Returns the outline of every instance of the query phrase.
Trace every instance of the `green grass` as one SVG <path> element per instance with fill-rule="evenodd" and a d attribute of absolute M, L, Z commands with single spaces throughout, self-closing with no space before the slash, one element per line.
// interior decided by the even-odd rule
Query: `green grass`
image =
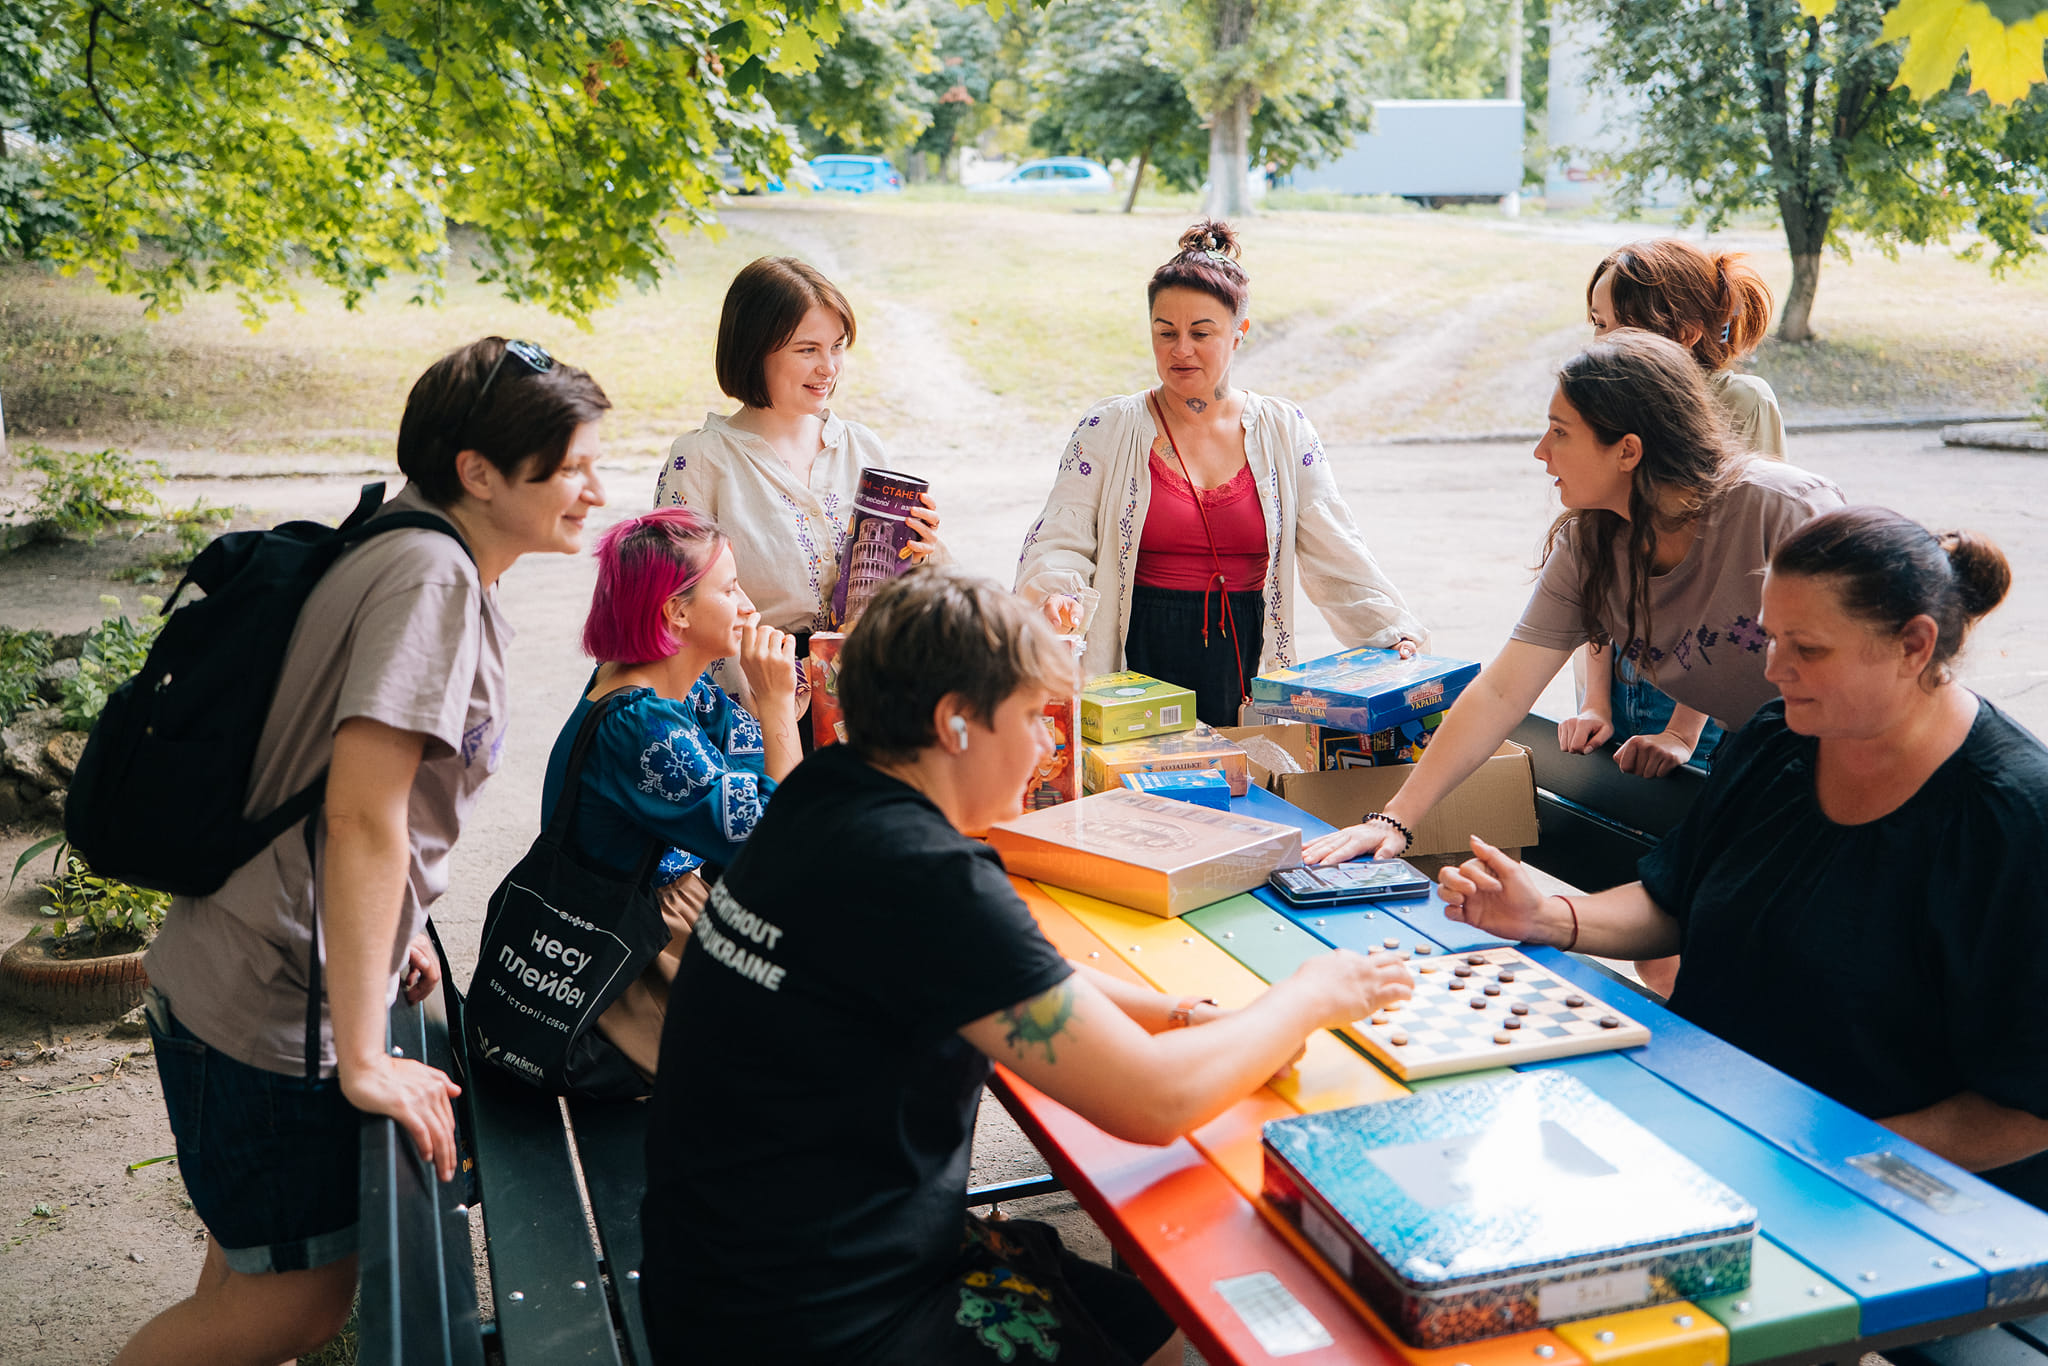
<path fill-rule="evenodd" d="M 893 427 L 930 415 L 919 398 L 909 329 L 929 329 L 1024 420 L 1065 423 L 1096 399 L 1152 380 L 1143 304 L 1145 282 L 1197 210 L 1191 196 L 1146 192 L 1131 216 L 1117 202 L 1008 202 L 932 185 L 877 201 L 768 197 L 739 202 L 722 238 L 686 237 L 658 291 L 629 294 L 584 332 L 534 309 L 508 305 L 457 265 L 442 308 L 408 307 L 402 282 L 352 314 L 323 289 L 251 333 L 227 298 L 201 297 L 180 315 L 146 324 L 137 303 L 27 265 L 0 268 L 0 390 L 11 435 L 158 450 L 200 447 L 250 453 L 387 453 L 409 383 L 436 354 L 489 331 L 529 337 L 597 375 L 617 405 L 606 434 L 614 450 L 652 452 L 725 401 L 712 382 L 712 352 L 722 292 L 738 266 L 763 253 L 830 254 L 863 324 L 839 408 Z M 1651 223 L 1617 230 L 1579 216 L 1531 214 L 1513 224 L 1479 208 L 1432 213 L 1376 204 L 1354 213 L 1278 207 L 1241 224 L 1253 287 L 1253 337 L 1243 357 L 1247 384 L 1300 401 L 1330 438 L 1533 428 L 1553 369 L 1586 335 L 1581 306 L 1586 273 L 1611 241 L 1665 230 Z M 1888 261 L 1873 250 L 1824 262 L 1812 346 L 1766 345 L 1755 362 L 1794 418 L 2027 408 L 2048 347 L 2048 267 L 2036 265 L 1998 281 L 1984 267 L 1932 249 Z M 1790 266 L 1773 233 L 1747 229 L 1758 266 L 1782 297 Z"/>

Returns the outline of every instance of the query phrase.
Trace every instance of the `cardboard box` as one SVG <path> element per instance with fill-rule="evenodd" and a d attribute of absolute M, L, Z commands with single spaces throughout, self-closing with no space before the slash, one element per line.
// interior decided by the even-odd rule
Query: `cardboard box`
<path fill-rule="evenodd" d="M 1131 790 L 1150 793 L 1220 811 L 1229 811 L 1231 795 L 1229 780 L 1220 769 L 1212 769 L 1165 772 L 1135 772 L 1122 774 L 1122 785 Z"/>
<path fill-rule="evenodd" d="M 1275 869 L 1301 863 L 1301 832 L 1292 827 L 1121 788 L 994 824 L 986 837 L 1011 874 L 1045 882 L 1169 918 L 1261 886 Z"/>
<path fill-rule="evenodd" d="M 1249 720 L 1239 726 L 1219 729 L 1218 734 L 1246 749 L 1250 782 L 1277 792 L 1277 778 L 1285 773 L 1318 771 L 1319 727 L 1298 722 L 1267 722 L 1247 706 L 1241 714 Z"/>
<path fill-rule="evenodd" d="M 1506 740 L 1497 751 L 1415 825 L 1415 839 L 1403 856 L 1416 863 L 1418 855 L 1470 856 L 1469 838 L 1472 834 L 1511 852 L 1538 842 L 1533 770 L 1528 749 Z M 1385 809 L 1415 767 L 1400 765 L 1281 776 L 1278 795 L 1339 828 L 1357 823 L 1366 812 Z"/>
<path fill-rule="evenodd" d="M 1083 744 L 1082 781 L 1086 794 L 1115 790 L 1124 774 L 1138 772 L 1166 772 L 1215 768 L 1225 772 L 1233 796 L 1243 796 L 1249 785 L 1249 763 L 1243 748 L 1204 723 L 1198 723 L 1190 731 L 1105 745 Z"/>
<path fill-rule="evenodd" d="M 1439 712 L 1406 721 L 1398 726 L 1367 735 L 1327 729 L 1322 731 L 1319 770 L 1384 766 L 1417 763 L 1447 712 Z"/>
<path fill-rule="evenodd" d="M 1035 771 L 1025 793 L 1021 809 L 1030 812 L 1077 800 L 1082 796 L 1077 727 L 1078 701 L 1077 697 L 1062 697 L 1047 703 L 1042 717 L 1053 742 L 1054 752 Z"/>
<path fill-rule="evenodd" d="M 1362 647 L 1257 676 L 1252 680 L 1251 701 L 1261 713 L 1271 718 L 1302 721 L 1365 734 L 1386 730 L 1422 716 L 1446 710 L 1480 671 L 1479 663 L 1422 655 L 1403 661 L 1395 650 Z"/>
<path fill-rule="evenodd" d="M 810 702 L 807 719 L 812 729 L 814 749 L 845 741 L 843 714 L 837 695 L 838 673 L 838 653 L 846 638 L 845 633 L 819 632 L 809 638 L 807 657 L 801 662 L 808 687 Z"/>
<path fill-rule="evenodd" d="M 1083 739 L 1100 745 L 1188 730 L 1196 725 L 1196 697 L 1192 691 L 1132 671 L 1097 676 L 1086 681 L 1081 694 L 1081 731 Z"/>

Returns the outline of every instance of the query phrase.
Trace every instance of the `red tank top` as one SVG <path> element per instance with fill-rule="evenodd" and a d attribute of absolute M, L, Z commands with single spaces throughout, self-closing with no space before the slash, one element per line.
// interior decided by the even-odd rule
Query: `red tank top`
<path fill-rule="evenodd" d="M 1259 591 L 1265 583 L 1268 560 L 1265 518 L 1248 465 L 1221 487 L 1196 493 L 1174 462 L 1153 451 L 1148 462 L 1153 494 L 1140 540 L 1134 578 L 1138 586 L 1195 591 L 1214 588 L 1214 565 L 1201 514 L 1205 510 L 1229 591 Z"/>

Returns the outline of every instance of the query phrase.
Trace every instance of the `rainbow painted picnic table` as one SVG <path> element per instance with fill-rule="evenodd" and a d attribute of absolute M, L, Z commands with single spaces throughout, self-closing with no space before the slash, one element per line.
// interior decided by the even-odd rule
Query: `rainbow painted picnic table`
<path fill-rule="evenodd" d="M 1564 1070 L 1754 1204 L 1762 1217 L 1750 1287 L 1718 1298 L 1638 1309 L 1431 1351 L 1405 1345 L 1332 1275 L 1303 1237 L 1262 1203 L 1260 1129 L 1265 1120 L 1394 1098 L 1415 1087 L 1462 1083 L 1487 1073 L 1402 1084 L 1333 1032 L 1314 1036 L 1298 1069 L 1163 1149 L 1118 1141 L 999 1067 L 993 1088 L 1059 1176 L 1210 1363 L 1353 1362 L 1422 1366 L 1744 1366 L 1856 1361 L 1860 1354 L 1951 1337 L 1965 1346 L 1931 1356 L 1946 1366 L 2043 1366 L 2048 1333 L 2048 1217 L 1673 1015 L 1591 962 L 1550 949 L 1525 950 L 1544 967 L 1651 1028 L 1651 1043 L 1617 1052 L 1529 1065 Z M 1069 958 L 1132 981 L 1240 1007 L 1310 956 L 1338 947 L 1419 946 L 1457 954 L 1504 943 L 1449 920 L 1437 898 L 1298 911 L 1262 889 L 1168 920 L 1069 891 L 1015 880 L 1047 936 Z M 1319 834 L 1330 827 L 1257 787 L 1232 808 Z"/>

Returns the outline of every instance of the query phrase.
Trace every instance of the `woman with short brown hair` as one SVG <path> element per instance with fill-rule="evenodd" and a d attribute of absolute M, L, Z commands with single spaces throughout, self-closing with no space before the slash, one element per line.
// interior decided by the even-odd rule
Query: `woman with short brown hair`
<path fill-rule="evenodd" d="M 741 405 L 733 415 L 707 414 L 702 429 L 677 438 L 657 484 L 656 507 L 687 506 L 717 521 L 729 538 L 743 587 L 758 609 L 763 624 L 793 634 L 802 658 L 811 632 L 834 629 L 831 602 L 853 516 L 862 467 L 888 468 L 888 455 L 874 432 L 834 415 L 829 404 L 857 330 L 854 312 L 841 290 L 815 268 L 793 257 L 762 257 L 741 270 L 728 289 L 719 326 L 716 369 L 721 390 Z M 911 546 L 919 560 L 939 551 L 935 506 L 929 495 L 909 520 L 920 536 Z M 744 704 L 749 698 L 736 668 L 717 672 L 719 683 Z"/>

